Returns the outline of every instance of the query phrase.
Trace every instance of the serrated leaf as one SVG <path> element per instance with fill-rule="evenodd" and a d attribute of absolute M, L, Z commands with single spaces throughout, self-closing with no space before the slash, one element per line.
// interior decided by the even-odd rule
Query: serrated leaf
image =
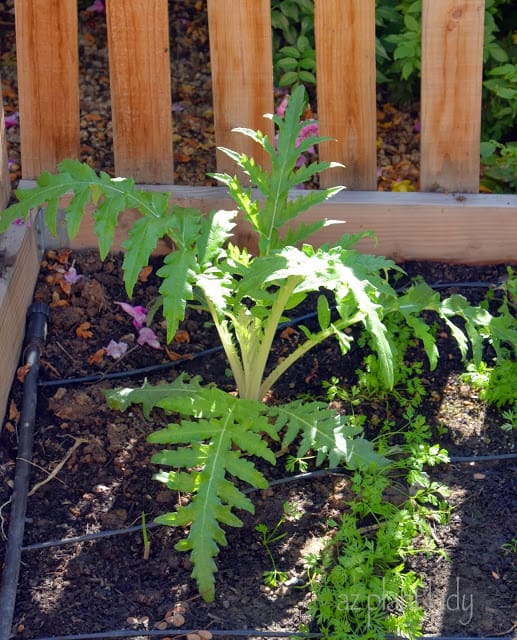
<path fill-rule="evenodd" d="M 330 326 L 331 314 L 329 303 L 326 296 L 319 294 L 317 302 L 317 315 L 319 324 L 321 329 L 324 330 Z"/>
<path fill-rule="evenodd" d="M 348 423 L 347 416 L 340 416 L 333 410 L 329 409 L 325 403 L 319 402 L 306 402 L 297 400 L 290 403 L 271 408 L 270 413 L 277 417 L 277 428 L 286 428 L 282 443 L 284 448 L 293 443 L 295 439 L 300 438 L 297 457 L 304 457 L 310 450 L 317 451 L 317 465 L 321 465 L 327 458 L 330 468 L 344 463 L 351 468 L 363 468 L 373 465 L 386 465 L 386 460 L 375 451 L 371 442 L 361 437 L 359 428 Z"/>
<path fill-rule="evenodd" d="M 196 243 L 199 262 L 200 266 L 216 262 L 221 253 L 223 246 L 232 235 L 232 231 L 236 224 L 235 219 L 238 211 L 217 210 L 211 212 L 205 222 L 202 226 Z"/>
<path fill-rule="evenodd" d="M 393 365 L 393 355 L 389 341 L 387 337 L 387 330 L 381 319 L 383 311 L 381 305 L 371 299 L 367 289 L 372 284 L 367 280 L 363 280 L 358 273 L 356 275 L 354 268 L 343 264 L 338 264 L 336 271 L 343 282 L 347 284 L 357 304 L 359 310 L 363 315 L 363 323 L 371 336 L 378 355 L 381 366 L 381 371 L 386 384 L 390 389 L 393 385 L 394 378 Z"/>
<path fill-rule="evenodd" d="M 194 447 L 169 450 L 164 450 L 154 454 L 151 458 L 151 462 L 152 464 L 169 466 L 175 468 L 192 468 L 200 463 L 199 447 L 195 448 Z M 172 478 L 168 477 L 166 482 L 172 482 Z M 159 442 L 159 439 L 154 438 L 153 442 Z M 195 487 L 194 483 L 192 483 L 191 492 Z M 175 484 L 173 488 L 177 488 Z M 159 432 L 155 432 L 154 435 Z"/>
<path fill-rule="evenodd" d="M 67 175 L 61 176 L 44 172 L 38 177 L 37 186 L 29 189 L 19 189 L 15 192 L 19 202 L 9 206 L 6 210 L 1 213 L 0 224 L 0 232 L 5 231 L 16 218 L 21 217 L 26 221 L 31 210 L 39 208 L 46 204 L 50 205 L 56 212 L 59 199 L 69 192 L 72 181 L 71 177 Z M 50 226 L 49 229 L 52 233 L 56 234 L 55 214 L 49 217 Z"/>
<path fill-rule="evenodd" d="M 109 198 L 105 198 L 103 202 L 98 207 L 94 213 L 94 228 L 96 236 L 98 240 L 101 259 L 105 259 L 113 243 L 115 232 L 118 222 L 118 218 L 120 214 L 126 207 L 126 199 L 123 193 L 119 193 Z"/>
<path fill-rule="evenodd" d="M 191 560 L 194 566 L 192 576 L 197 582 L 202 597 L 208 601 L 213 601 L 215 586 L 214 575 L 217 569 L 214 560 L 220 547 L 227 543 L 224 531 L 220 525 L 239 527 L 243 523 L 232 510 L 241 508 L 253 513 L 253 504 L 227 476 L 235 477 L 258 488 L 267 488 L 267 481 L 253 463 L 242 455 L 259 455 L 274 464 L 276 459 L 261 436 L 262 428 L 268 424 L 265 405 L 258 402 L 242 400 L 213 387 L 200 391 L 195 400 L 196 414 L 204 417 L 194 420 L 185 420 L 176 425 L 171 425 L 149 436 L 149 441 L 176 445 L 175 450 L 168 450 L 154 455 L 151 462 L 179 468 L 187 468 L 192 478 L 191 482 L 184 477 L 184 473 L 171 472 L 167 474 L 161 473 L 157 478 L 173 490 L 187 486 L 191 489 L 192 497 L 188 505 L 178 507 L 177 511 L 160 516 L 156 521 L 170 526 L 191 526 L 188 536 L 175 546 L 180 550 L 191 551 Z M 195 405 L 182 401 L 175 403 L 172 397 L 169 406 L 188 412 Z"/>
<path fill-rule="evenodd" d="M 85 185 L 82 189 L 78 188 L 75 192 L 75 194 L 66 208 L 65 218 L 69 237 L 72 239 L 77 235 L 87 206 L 91 199 L 91 192 L 89 186 Z"/>
<path fill-rule="evenodd" d="M 407 314 L 405 320 L 409 327 L 411 327 L 416 337 L 421 340 L 429 362 L 430 369 L 434 370 L 437 365 L 439 354 L 434 335 L 431 332 L 431 327 L 423 320 L 420 317 Z"/>
<path fill-rule="evenodd" d="M 164 257 L 164 264 L 156 273 L 163 280 L 159 290 L 163 298 L 163 314 L 167 321 L 167 341 L 171 342 L 178 328 L 180 322 L 184 319 L 187 301 L 193 299 L 193 286 L 198 269 L 196 255 L 192 249 L 186 249 L 171 252 Z"/>
<path fill-rule="evenodd" d="M 145 418 L 150 420 L 150 415 L 153 408 L 158 407 L 167 410 L 167 405 L 166 400 L 172 397 L 179 396 L 194 398 L 203 388 L 200 384 L 201 379 L 198 375 L 190 379 L 185 373 L 181 373 L 172 383 L 150 384 L 146 379 L 141 387 L 135 388 L 120 388 L 106 391 L 105 394 L 107 402 L 109 408 L 124 411 L 130 406 L 134 404 L 141 404 Z"/>
<path fill-rule="evenodd" d="M 129 231 L 127 239 L 122 244 L 125 251 L 123 262 L 124 283 L 128 297 L 131 298 L 140 273 L 142 268 L 148 265 L 150 256 L 157 246 L 158 239 L 162 238 L 167 232 L 170 222 L 167 218 L 158 218 L 142 217 L 134 222 Z"/>

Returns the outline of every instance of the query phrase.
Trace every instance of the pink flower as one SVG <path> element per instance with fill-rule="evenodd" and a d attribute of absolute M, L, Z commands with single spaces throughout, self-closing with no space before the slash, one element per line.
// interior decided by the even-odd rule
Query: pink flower
<path fill-rule="evenodd" d="M 114 359 L 119 359 L 127 352 L 128 348 L 128 344 L 124 342 L 117 342 L 111 339 L 109 343 L 106 347 L 104 347 L 106 354 Z"/>
<path fill-rule="evenodd" d="M 318 123 L 315 121 L 308 121 L 306 125 L 302 128 L 296 142 L 296 148 L 300 145 L 303 140 L 318 135 Z M 314 148 L 313 146 L 308 149 L 308 153 L 314 153 Z"/>
<path fill-rule="evenodd" d="M 74 266 L 70 266 L 63 274 L 64 281 L 70 284 L 74 284 L 79 280 L 84 277 L 84 276 L 77 274 L 77 270 Z"/>
<path fill-rule="evenodd" d="M 279 117 L 284 117 L 285 113 L 288 103 L 289 99 L 289 95 L 285 95 L 279 104 L 276 109 L 276 115 L 281 116 Z"/>
<path fill-rule="evenodd" d="M 20 113 L 16 112 L 9 116 L 6 116 L 4 120 L 5 122 L 5 128 L 8 129 L 14 126 L 18 126 L 19 122 L 19 114 Z"/>
<path fill-rule="evenodd" d="M 131 304 L 123 302 L 116 302 L 125 312 L 133 318 L 133 324 L 136 329 L 141 329 L 145 324 L 147 316 L 147 311 L 145 307 L 141 306 L 132 306 Z"/>
<path fill-rule="evenodd" d="M 93 4 L 89 6 L 86 10 L 86 11 L 91 12 L 100 13 L 104 12 L 105 8 L 103 0 L 94 0 Z"/>
<path fill-rule="evenodd" d="M 147 345 L 153 348 L 158 349 L 162 348 L 160 344 L 156 335 L 153 330 L 147 327 L 142 327 L 139 331 L 139 335 L 137 339 L 137 343 L 142 346 Z"/>

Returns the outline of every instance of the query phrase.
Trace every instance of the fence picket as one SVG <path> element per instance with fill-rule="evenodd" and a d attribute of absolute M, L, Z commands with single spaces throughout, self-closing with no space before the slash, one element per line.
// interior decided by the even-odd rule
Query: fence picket
<path fill-rule="evenodd" d="M 172 117 L 168 16 L 168 0 L 146 0 L 144 9 L 140 3 L 123 0 L 110 0 L 106 5 L 114 146 L 115 170 L 118 175 L 130 175 L 139 182 L 162 183 L 173 183 Z"/>
<path fill-rule="evenodd" d="M 272 137 L 273 127 L 271 122 L 263 118 L 264 113 L 272 113 L 273 107 L 272 51 L 270 0 L 208 0 L 208 18 L 210 35 L 210 45 L 213 97 L 215 136 L 216 145 L 238 150 L 252 156 L 259 162 L 267 165 L 267 159 L 254 141 L 231 132 L 234 127 L 243 126 L 261 131 Z M 217 155 L 217 170 L 235 174 L 235 164 L 218 150 Z"/>
<path fill-rule="evenodd" d="M 375 68 L 375 0 L 315 0 L 315 22 L 317 77 L 318 115 L 321 133 L 336 139 L 320 145 L 320 159 L 342 162 L 347 168 L 329 170 L 320 177 L 321 185 L 326 187 L 337 184 L 345 184 L 348 188 L 356 190 L 375 190 L 377 182 L 376 171 L 376 101 Z"/>
<path fill-rule="evenodd" d="M 79 108 L 78 41 L 77 3 L 54 0 L 15 0 L 15 13 L 20 125 L 21 164 L 24 178 L 35 178 L 44 170 L 54 170 L 57 163 L 65 158 L 77 158 L 79 154 Z"/>
<path fill-rule="evenodd" d="M 485 4 L 483 0 L 469 0 L 459 3 L 455 0 L 423 0 L 422 37 L 421 132 L 421 191 L 457 191 L 474 193 L 479 191 L 482 66 Z"/>

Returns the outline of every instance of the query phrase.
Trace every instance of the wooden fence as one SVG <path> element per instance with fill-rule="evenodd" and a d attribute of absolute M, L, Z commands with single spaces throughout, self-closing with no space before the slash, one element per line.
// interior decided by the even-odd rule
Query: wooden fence
<path fill-rule="evenodd" d="M 422 190 L 478 192 L 484 0 L 423 0 L 422 43 Z M 107 0 L 107 20 L 114 140 L 115 171 L 120 175 L 132 175 L 138 182 L 173 183 L 171 79 L 167 0 L 147 0 L 143 10 L 141 3 L 124 0 Z M 318 89 L 318 115 L 323 133 L 337 140 L 322 147 L 321 154 L 347 165 L 347 169 L 328 174 L 327 182 L 346 184 L 351 189 L 376 190 L 375 0 L 315 0 L 315 24 Z M 23 177 L 34 178 L 43 170 L 52 170 L 62 158 L 79 156 L 79 79 L 77 3 L 42 0 L 16 0 L 16 26 Z M 208 0 L 208 10 L 214 102 L 216 144 L 234 147 L 247 144 L 230 132 L 234 126 L 265 127 L 262 115 L 273 110 L 273 93 L 270 0 Z M 226 156 L 218 157 L 219 169 L 228 169 Z"/>
<path fill-rule="evenodd" d="M 400 259 L 417 258 L 473 262 L 508 261 L 516 258 L 515 198 L 478 195 L 484 16 L 484 0 L 423 0 L 421 96 L 421 192 L 417 194 L 372 193 L 377 184 L 375 54 L 375 0 L 315 0 L 318 111 L 321 133 L 336 140 L 320 147 L 321 158 L 345 163 L 346 168 L 329 171 L 322 178 L 322 185 L 345 184 L 350 191 L 309 214 L 344 218 L 350 231 L 373 228 L 381 240 L 377 250 Z M 137 182 L 168 185 L 174 198 L 194 206 L 198 200 L 206 207 L 225 198 L 216 187 L 208 194 L 187 187 L 173 186 L 172 109 L 167 0 L 146 0 L 144 11 L 141 3 L 124 0 L 107 0 L 106 5 L 111 91 L 114 163 L 117 175 L 133 176 Z M 43 170 L 53 170 L 60 159 L 79 156 L 79 131 L 78 19 L 75 1 L 15 0 L 22 176 L 31 181 Z M 270 0 L 207 0 L 216 145 L 238 149 L 257 156 L 257 146 L 251 141 L 230 131 L 237 126 L 260 128 L 271 134 L 270 124 L 262 115 L 273 110 L 273 92 Z M 225 155 L 217 153 L 217 170 L 234 172 L 233 164 Z M 455 198 L 451 193 L 473 194 Z"/>

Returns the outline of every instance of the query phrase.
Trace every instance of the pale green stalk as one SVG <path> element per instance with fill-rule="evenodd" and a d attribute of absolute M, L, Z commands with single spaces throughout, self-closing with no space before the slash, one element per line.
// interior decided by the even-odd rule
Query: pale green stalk
<path fill-rule="evenodd" d="M 239 335 L 239 325 L 236 326 L 236 332 L 241 350 L 245 376 L 245 386 L 244 390 L 239 389 L 239 395 L 244 398 L 262 401 L 264 397 L 261 385 L 273 341 L 275 337 L 283 313 L 290 297 L 303 278 L 297 276 L 288 278 L 286 282 L 278 291 L 278 295 L 264 324 L 263 333 L 256 331 L 247 345 L 243 336 Z"/>
<path fill-rule="evenodd" d="M 245 387 L 245 373 L 236 347 L 234 342 L 232 333 L 228 328 L 228 322 L 226 319 L 221 322 L 216 311 L 214 306 L 210 300 L 207 300 L 207 306 L 213 320 L 221 342 L 222 346 L 227 358 L 235 380 L 236 385 L 238 389 Z"/>
<path fill-rule="evenodd" d="M 337 332 L 346 328 L 359 321 L 361 314 L 358 314 L 346 320 L 342 319 L 337 321 L 326 329 L 314 334 L 302 344 L 299 346 L 279 363 L 263 381 L 259 393 L 259 397 L 263 398 L 282 375 L 298 360 L 313 348 L 328 338 L 334 336 Z"/>

